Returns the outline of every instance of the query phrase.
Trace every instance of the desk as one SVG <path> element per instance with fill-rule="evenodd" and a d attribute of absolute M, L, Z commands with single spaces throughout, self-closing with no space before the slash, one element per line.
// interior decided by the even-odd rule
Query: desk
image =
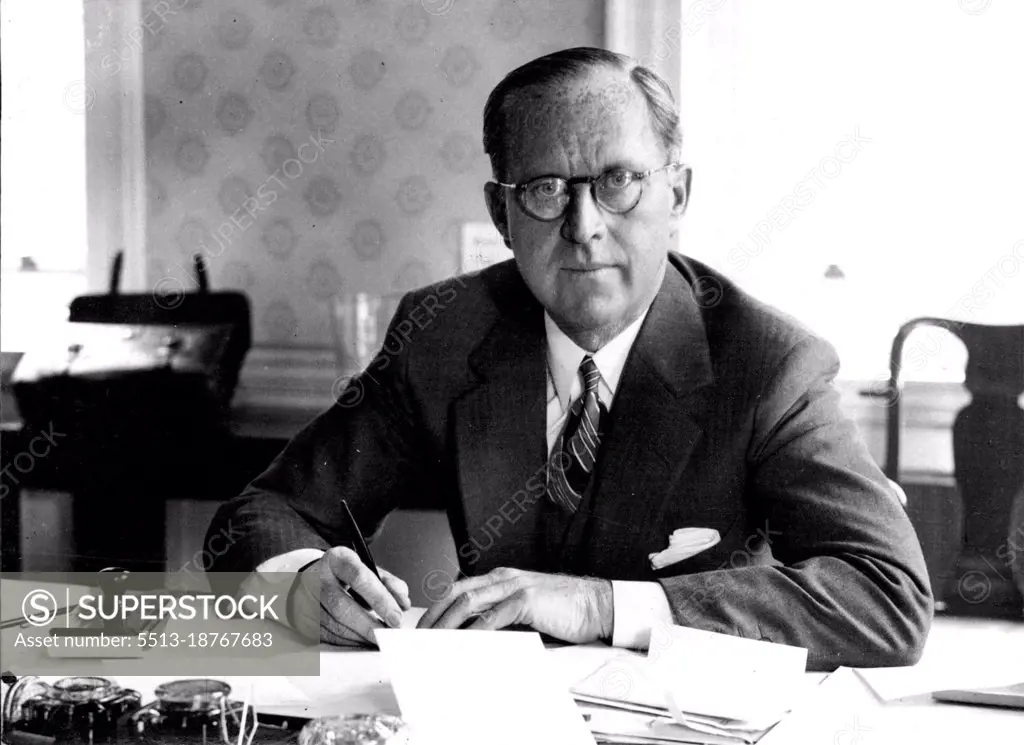
<path fill-rule="evenodd" d="M 924 691 L 958 684 L 1001 684 L 1016 674 L 1024 679 L 1024 623 L 992 620 L 938 618 L 935 622 L 919 666 L 864 673 L 844 668 L 828 677 L 813 696 L 801 702 L 791 714 L 761 740 L 761 745 L 788 745 L 792 743 L 820 743 L 826 745 L 887 745 L 900 743 L 1019 742 L 1024 729 L 1024 712 L 936 703 Z M 223 676 L 242 699 L 252 686 L 254 703 L 264 711 L 299 716 L 315 716 L 372 711 L 398 712 L 380 652 L 321 647 L 321 676 L 269 677 Z M 599 645 L 550 647 L 551 672 L 567 689 L 612 657 L 631 653 Z M 155 687 L 168 677 L 120 675 L 116 679 L 124 686 L 139 690 L 150 701 Z M 909 693 L 887 701 L 880 699 L 868 684 L 867 675 L 886 684 L 889 691 Z"/>

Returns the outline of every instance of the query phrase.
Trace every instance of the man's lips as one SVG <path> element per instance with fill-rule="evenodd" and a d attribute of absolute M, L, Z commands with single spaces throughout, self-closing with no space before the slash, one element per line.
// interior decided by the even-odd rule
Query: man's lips
<path fill-rule="evenodd" d="M 612 264 L 599 264 L 601 265 L 575 266 L 563 267 L 564 271 L 579 273 L 591 273 L 603 270 L 616 268 L 616 265 Z"/>

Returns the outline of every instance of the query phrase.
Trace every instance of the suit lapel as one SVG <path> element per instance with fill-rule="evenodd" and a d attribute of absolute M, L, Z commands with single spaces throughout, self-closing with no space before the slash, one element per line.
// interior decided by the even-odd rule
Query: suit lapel
<path fill-rule="evenodd" d="M 514 565 L 527 568 L 522 559 L 539 566 L 543 559 L 542 538 L 538 532 L 538 517 L 542 511 L 546 456 L 546 352 L 542 309 L 517 274 L 510 291 L 501 293 L 499 319 L 469 359 L 478 384 L 455 402 L 455 433 L 462 505 L 468 536 L 456 536 L 463 571 L 477 575 L 497 566 Z"/>
<path fill-rule="evenodd" d="M 674 493 L 694 448 L 702 436 L 703 397 L 694 393 L 714 380 L 703 319 L 689 284 L 672 263 L 668 264 L 665 279 L 626 363 L 602 442 L 595 482 L 583 509 L 577 514 L 562 552 L 562 567 L 570 572 L 577 563 L 592 567 L 596 561 L 632 574 L 640 571 L 647 558 L 638 548 L 653 538 L 664 541 L 659 523 L 667 501 Z"/>

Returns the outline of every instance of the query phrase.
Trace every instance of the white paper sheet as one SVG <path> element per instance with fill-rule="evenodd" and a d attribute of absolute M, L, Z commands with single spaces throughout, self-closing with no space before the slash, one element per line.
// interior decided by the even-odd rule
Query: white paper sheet
<path fill-rule="evenodd" d="M 426 612 L 427 608 L 417 607 L 404 611 L 400 627 L 403 629 L 414 629 L 421 618 Z"/>
<path fill-rule="evenodd" d="M 498 631 L 430 630 L 388 630 L 375 632 L 401 714 L 423 741 L 432 745 L 477 745 L 483 741 L 493 745 L 585 745 L 593 745 L 594 741 L 567 691 L 560 684 L 537 633 Z"/>
<path fill-rule="evenodd" d="M 669 624 L 652 631 L 652 642 L 647 659 L 653 676 L 665 689 L 669 711 L 682 723 L 681 711 L 745 721 L 758 728 L 770 726 L 785 714 L 804 691 L 807 649 L 749 639 Z"/>
<path fill-rule="evenodd" d="M 367 713 L 380 713 L 399 714 L 399 708 L 389 681 L 381 652 L 364 649 L 339 651 L 336 647 L 333 654 L 321 654 L 319 676 L 291 676 L 287 679 L 291 685 L 305 695 L 315 716 Z"/>

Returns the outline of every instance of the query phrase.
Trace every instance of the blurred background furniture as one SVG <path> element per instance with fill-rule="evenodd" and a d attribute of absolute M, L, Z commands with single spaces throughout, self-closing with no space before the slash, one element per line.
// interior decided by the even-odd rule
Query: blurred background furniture
<path fill-rule="evenodd" d="M 1016 403 L 1024 390 L 1024 325 L 997 326 L 976 324 L 924 316 L 905 323 L 894 338 L 890 358 L 890 376 L 885 390 L 874 394 L 885 397 L 887 406 L 885 472 L 889 478 L 901 484 L 900 453 L 901 376 L 903 348 L 912 331 L 931 325 L 953 334 L 964 343 L 968 355 L 964 385 L 972 399 L 958 414 L 953 425 L 953 464 L 958 499 L 945 513 L 946 534 L 954 539 L 938 550 L 925 551 L 936 597 L 942 599 L 950 612 L 969 615 L 1020 616 L 1024 605 L 1021 591 L 1014 581 L 1014 566 L 1024 546 L 1024 526 L 1014 521 L 1024 519 L 1024 508 L 1013 504 L 1024 488 L 1024 413 Z M 927 512 L 918 500 L 929 498 L 929 488 L 909 490 L 908 511 L 920 531 L 927 534 L 935 526 L 919 524 L 919 517 Z M 942 489 L 932 488 L 930 496 L 938 496 Z"/>
<path fill-rule="evenodd" d="M 24 421 L 11 394 L 11 374 L 23 355 L 4 353 L 2 360 L 4 401 L 0 445 L 7 471 L 3 482 L 2 571 L 92 571 L 115 564 L 136 571 L 201 571 L 209 560 L 204 537 L 212 515 L 222 502 L 239 494 L 246 484 L 265 469 L 290 438 L 341 394 L 344 380 L 368 361 L 363 348 L 381 347 L 399 295 L 370 296 L 363 294 L 334 298 L 327 310 L 337 316 L 335 347 L 318 350 L 253 350 L 246 358 L 245 370 L 225 428 L 176 448 L 154 447 L 147 439 L 65 437 L 58 426 L 53 446 L 40 438 L 40 427 Z M 372 546 L 379 563 L 408 581 L 412 602 L 424 606 L 460 572 L 446 514 L 441 510 L 398 510 L 387 520 Z M 392 352 L 405 344 L 405 339 L 391 339 L 386 345 Z"/>
<path fill-rule="evenodd" d="M 122 294 L 120 288 L 123 254 L 119 251 L 113 259 L 108 293 L 77 296 L 70 304 L 68 322 L 36 343 L 17 363 L 12 376 L 20 423 L 5 428 L 1 444 L 10 461 L 8 489 L 20 504 L 20 489 L 34 485 L 70 492 L 76 571 L 91 571 L 116 562 L 134 570 L 163 570 L 164 501 L 172 494 L 236 492 L 269 458 L 257 445 L 258 461 L 251 463 L 252 444 L 230 432 L 230 406 L 251 338 L 251 310 L 245 292 L 209 292 L 204 257 L 194 255 L 195 292 Z M 12 512 L 5 525 L 5 547 L 20 537 L 21 519 Z"/>

